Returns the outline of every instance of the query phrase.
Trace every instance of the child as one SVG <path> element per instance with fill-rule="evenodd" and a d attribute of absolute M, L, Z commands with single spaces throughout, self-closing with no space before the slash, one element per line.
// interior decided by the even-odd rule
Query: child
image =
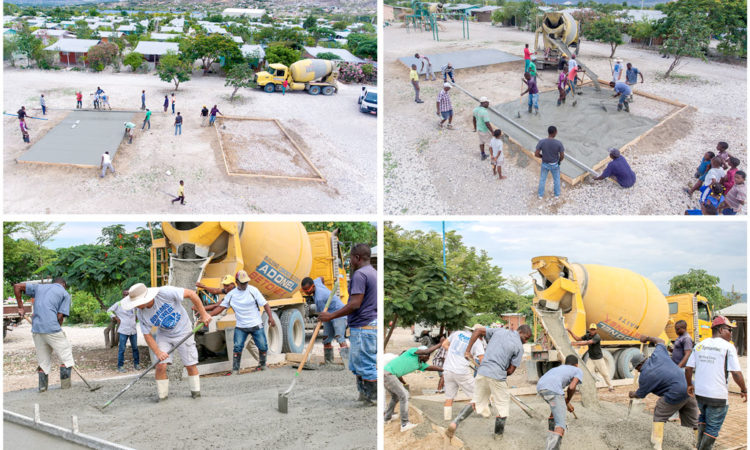
<path fill-rule="evenodd" d="M 493 168 L 493 175 L 497 173 L 500 180 L 507 178 L 502 175 L 502 165 L 504 161 L 503 148 L 503 143 L 501 138 L 502 134 L 501 129 L 497 128 L 493 132 L 493 137 L 490 141 L 490 154 L 491 164 Z"/>
<path fill-rule="evenodd" d="M 289 84 L 287 79 L 284 79 L 283 83 L 282 84 L 282 95 L 285 95 L 285 91 Z"/>
<path fill-rule="evenodd" d="M 723 185 L 716 183 L 711 185 L 711 189 L 705 189 L 701 196 L 700 205 L 700 209 L 685 210 L 685 215 L 718 215 L 718 206 L 725 202 L 725 198 L 723 194 L 724 190 Z"/>
<path fill-rule="evenodd" d="M 694 191 L 700 189 L 701 193 L 715 182 L 719 182 L 725 175 L 725 171 L 721 168 L 722 162 L 721 157 L 717 156 L 711 160 L 711 167 L 706 174 L 702 183 L 699 179 L 690 189 L 685 189 L 686 193 L 691 196 Z"/>
<path fill-rule="evenodd" d="M 746 188 L 745 181 L 746 175 L 744 171 L 739 170 L 734 173 L 735 183 L 731 191 L 727 192 L 723 202 L 718 208 L 723 215 L 736 215 L 741 211 L 746 201 Z"/>
<path fill-rule="evenodd" d="M 76 94 L 76 109 L 81 109 L 82 107 L 82 93 L 79 91 L 77 91 Z"/>
<path fill-rule="evenodd" d="M 713 152 L 709 151 L 705 153 L 700 165 L 695 172 L 694 177 L 704 182 L 705 175 L 709 169 L 711 164 L 711 160 L 716 156 Z"/>
<path fill-rule="evenodd" d="M 728 193 L 734 185 L 735 182 L 734 177 L 735 173 L 737 172 L 740 161 L 737 157 L 730 157 L 729 162 L 730 169 L 728 170 L 726 175 L 722 178 L 721 182 L 723 185 L 726 193 Z"/>
<path fill-rule="evenodd" d="M 410 79 L 415 91 L 415 103 L 424 103 L 419 97 L 420 88 L 419 87 L 419 77 L 416 64 L 412 64 L 410 72 Z"/>
<path fill-rule="evenodd" d="M 722 141 L 718 143 L 716 149 L 718 152 L 717 156 L 722 159 L 722 167 L 726 170 L 729 166 L 729 162 L 730 156 L 727 151 L 728 147 L 728 143 Z"/>
<path fill-rule="evenodd" d="M 185 197 L 184 192 L 184 181 L 180 179 L 178 193 L 178 197 L 174 198 L 171 203 L 173 203 L 179 200 L 181 205 L 185 205 L 184 201 Z"/>

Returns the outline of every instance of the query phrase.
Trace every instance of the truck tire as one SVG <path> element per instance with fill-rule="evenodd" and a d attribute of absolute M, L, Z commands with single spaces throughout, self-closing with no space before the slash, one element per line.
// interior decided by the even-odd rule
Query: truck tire
<path fill-rule="evenodd" d="M 268 316 L 264 311 L 263 316 L 263 324 L 266 335 L 268 347 L 268 352 L 271 353 L 282 354 L 283 336 L 281 322 L 276 312 L 272 311 L 272 316 L 276 325 L 273 327 L 268 327 Z"/>
<path fill-rule="evenodd" d="M 329 96 L 333 94 L 334 92 L 334 88 L 331 86 L 326 86 L 322 88 L 322 94 L 326 96 Z"/>
<path fill-rule="evenodd" d="M 641 352 L 638 347 L 630 347 L 620 351 L 617 360 L 617 374 L 620 379 L 633 378 L 634 372 L 630 361 L 633 356 Z"/>
<path fill-rule="evenodd" d="M 285 353 L 303 353 L 305 346 L 305 326 L 303 317 L 299 310 L 295 308 L 290 308 L 282 311 L 280 324 L 283 335 L 283 340 L 282 351 Z"/>
<path fill-rule="evenodd" d="M 310 86 L 308 91 L 310 95 L 316 95 L 320 94 L 321 90 L 320 86 L 314 85 L 312 86 Z"/>
<path fill-rule="evenodd" d="M 267 83 L 263 88 L 264 91 L 268 93 L 274 93 L 276 89 L 275 84 L 271 83 Z"/>

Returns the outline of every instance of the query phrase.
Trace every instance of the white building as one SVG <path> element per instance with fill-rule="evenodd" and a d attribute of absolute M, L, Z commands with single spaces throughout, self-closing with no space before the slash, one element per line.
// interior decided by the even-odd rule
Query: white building
<path fill-rule="evenodd" d="M 230 8 L 226 8 L 222 13 L 223 16 L 236 17 L 242 17 L 242 16 L 259 19 L 266 14 L 266 9 L 252 9 Z"/>

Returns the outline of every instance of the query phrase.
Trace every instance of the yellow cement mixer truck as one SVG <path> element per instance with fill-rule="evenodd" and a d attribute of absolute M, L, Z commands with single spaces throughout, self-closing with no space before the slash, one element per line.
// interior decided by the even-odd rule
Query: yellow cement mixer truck
<path fill-rule="evenodd" d="M 209 287 L 219 287 L 223 277 L 228 274 L 233 275 L 240 270 L 245 270 L 251 278 L 250 284 L 259 289 L 269 303 L 276 326 L 269 328 L 267 315 L 263 313 L 264 324 L 271 354 L 304 352 L 306 327 L 314 326 L 318 312 L 312 299 L 300 294 L 300 281 L 306 277 L 322 277 L 327 287 L 331 290 L 337 277 L 339 282 L 339 296 L 345 304 L 348 299 L 347 279 L 336 235 L 328 231 L 307 232 L 301 222 L 162 222 L 163 238 L 153 240 L 151 250 L 151 286 L 169 285 L 195 289 L 195 283 L 199 282 Z M 211 322 L 207 331 L 196 336 L 201 363 L 207 360 L 211 362 L 231 361 L 231 345 L 235 320 L 234 312 L 229 308 L 225 316 Z M 207 291 L 197 290 L 204 304 L 216 303 L 224 296 L 211 296 Z M 251 358 L 243 358 L 243 364 Z"/>
<path fill-rule="evenodd" d="M 555 339 L 568 339 L 564 328 L 569 328 L 576 336 L 582 336 L 591 323 L 596 323 L 602 340 L 602 350 L 612 378 L 632 378 L 631 356 L 640 351 L 640 337 L 644 335 L 661 337 L 666 342 L 675 338 L 674 323 L 679 320 L 685 320 L 688 325 L 687 331 L 696 342 L 710 336 L 710 322 L 711 316 L 706 299 L 697 294 L 684 294 L 665 297 L 651 280 L 626 269 L 590 264 L 570 263 L 567 258 L 555 256 L 540 256 L 532 259 L 534 290 L 533 304 L 535 328 L 538 322 L 542 325 L 543 333 L 531 348 L 531 359 L 528 365 L 530 379 L 540 376 L 547 370 L 563 361 L 564 357 L 557 347 Z M 561 324 L 556 322 L 549 313 L 558 311 L 562 314 Z M 582 354 L 588 347 L 578 347 Z"/>
<path fill-rule="evenodd" d="M 258 87 L 269 93 L 282 91 L 284 79 L 288 82 L 287 90 L 299 91 L 304 90 L 313 95 L 331 95 L 337 92 L 338 88 L 337 84 L 338 70 L 336 63 L 329 60 L 317 59 L 303 59 L 288 66 L 278 63 L 270 64 L 267 70 L 256 73 L 254 80 Z"/>
<path fill-rule="evenodd" d="M 570 13 L 562 11 L 553 11 L 544 14 L 541 24 L 536 31 L 535 36 L 535 52 L 542 57 L 537 56 L 536 63 L 538 69 L 543 69 L 547 67 L 557 68 L 560 58 L 564 50 L 568 50 L 574 53 L 578 53 L 580 41 L 579 32 L 579 26 Z M 542 36 L 542 45 L 538 44 L 540 35 Z"/>

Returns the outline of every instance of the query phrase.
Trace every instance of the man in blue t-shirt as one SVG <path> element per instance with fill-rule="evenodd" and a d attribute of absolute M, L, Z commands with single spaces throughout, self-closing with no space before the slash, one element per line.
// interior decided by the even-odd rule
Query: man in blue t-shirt
<path fill-rule="evenodd" d="M 609 83 L 610 87 L 613 87 L 615 93 L 612 97 L 620 97 L 617 109 L 621 112 L 624 106 L 625 112 L 629 112 L 629 98 L 632 93 L 632 89 L 626 83 L 620 82 L 615 82 L 613 81 Z"/>
<path fill-rule="evenodd" d="M 344 307 L 334 312 L 324 312 L 319 314 L 319 320 L 324 323 L 340 317 L 348 316 L 348 325 L 350 329 L 350 343 L 349 370 L 355 374 L 359 393 L 359 400 L 367 402 L 372 405 L 377 405 L 377 273 L 370 263 L 371 251 L 369 245 L 360 243 L 354 246 L 350 253 L 350 267 L 352 271 L 350 277 L 348 302 Z"/>
<path fill-rule="evenodd" d="M 609 153 L 610 157 L 612 160 L 607 166 L 600 176 L 595 178 L 595 180 L 602 180 L 611 177 L 623 188 L 628 188 L 633 186 L 636 180 L 636 176 L 625 159 L 621 154 L 619 150 L 615 148 L 610 148 Z"/>
<path fill-rule="evenodd" d="M 19 308 L 20 315 L 24 317 L 22 294 L 34 298 L 34 305 L 32 317 L 32 335 L 38 359 L 38 388 L 40 393 L 48 389 L 48 376 L 51 370 L 52 362 L 51 358 L 53 351 L 61 361 L 60 370 L 61 389 L 71 388 L 71 371 L 74 365 L 72 346 L 65 335 L 61 327 L 65 317 L 69 316 L 71 304 L 71 296 L 66 289 L 66 282 L 61 278 L 55 278 L 51 284 L 33 283 L 19 283 L 14 285 L 14 292 Z"/>
<path fill-rule="evenodd" d="M 348 365 L 349 351 L 345 335 L 347 324 L 347 319 L 343 317 L 339 317 L 323 324 L 324 364 L 327 368 L 341 368 L 341 366 L 333 366 L 333 360 L 334 360 L 332 343 L 335 338 L 339 345 L 341 358 L 344 363 Z M 319 313 L 323 311 L 331 292 L 325 285 L 322 276 L 314 280 L 308 276 L 301 281 L 301 290 L 304 296 L 313 297 L 316 309 Z M 338 294 L 335 294 L 330 303 L 327 312 L 333 312 L 337 311 L 344 307 L 344 306 Z"/>
<path fill-rule="evenodd" d="M 682 371 L 672 360 L 662 339 L 656 337 L 642 336 L 641 342 L 655 344 L 655 348 L 649 359 L 639 353 L 631 358 L 631 362 L 635 370 L 639 371 L 638 390 L 629 392 L 629 398 L 645 398 L 650 392 L 660 397 L 654 408 L 653 423 L 651 441 L 655 448 L 661 449 L 665 422 L 675 413 L 679 411 L 681 425 L 697 430 L 699 411 L 696 399 L 688 394 L 686 378 Z"/>
<path fill-rule="evenodd" d="M 547 449 L 559 448 L 561 441 L 566 429 L 565 419 L 567 410 L 573 412 L 574 408 L 570 402 L 576 390 L 577 385 L 583 382 L 583 374 L 578 365 L 578 357 L 574 355 L 568 355 L 565 360 L 565 364 L 556 367 L 546 372 L 537 383 L 537 392 L 549 405 L 552 413 L 548 419 L 548 426 L 550 433 L 547 440 Z M 567 395 L 563 392 L 567 388 Z"/>

